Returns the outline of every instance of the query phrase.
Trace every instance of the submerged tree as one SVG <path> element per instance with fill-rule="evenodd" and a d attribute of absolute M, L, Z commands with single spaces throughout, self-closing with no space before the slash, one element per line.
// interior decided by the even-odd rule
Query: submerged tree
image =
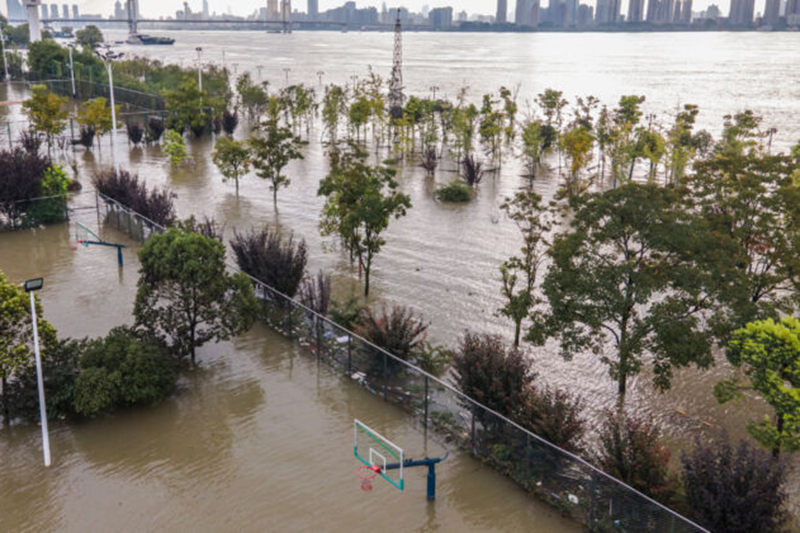
<path fill-rule="evenodd" d="M 523 242 L 519 256 L 513 256 L 503 263 L 500 268 L 502 279 L 502 293 L 507 303 L 498 311 L 513 321 L 515 325 L 514 346 L 519 346 L 522 323 L 540 299 L 534 292 L 538 272 L 545 258 L 549 244 L 546 235 L 550 228 L 547 211 L 541 203 L 542 197 L 531 191 L 517 193 L 513 199 L 508 199 L 500 206 L 515 223 L 522 234 Z M 517 282 L 521 282 L 521 289 L 517 288 Z"/>
<path fill-rule="evenodd" d="M 228 137 L 220 137 L 217 141 L 212 157 L 213 161 L 220 171 L 225 179 L 234 179 L 236 186 L 236 190 L 237 196 L 239 191 L 239 179 L 247 174 L 250 169 L 250 153 L 245 143 L 234 140 Z"/>
<path fill-rule="evenodd" d="M 753 389 L 774 409 L 774 421 L 767 418 L 757 423 L 753 421 L 748 423 L 748 432 L 763 446 L 771 450 L 775 457 L 781 451 L 795 451 L 800 449 L 800 320 L 787 316 L 777 323 L 771 319 L 751 323 L 733 333 L 727 348 L 727 357 L 734 366 L 743 370 L 751 385 L 747 388 L 734 379 L 723 381 L 715 387 L 715 394 L 720 402 L 742 398 L 742 389 Z"/>
<path fill-rule="evenodd" d="M 308 256 L 305 240 L 301 239 L 296 241 L 291 233 L 287 238 L 282 238 L 277 230 L 266 227 L 260 231 L 254 230 L 246 234 L 234 233 L 234 238 L 231 242 L 238 266 L 248 274 L 290 298 L 295 296 L 305 275 Z"/>
<path fill-rule="evenodd" d="M 232 276 L 226 272 L 224 245 L 217 240 L 192 232 L 185 232 L 171 228 L 162 234 L 154 234 L 139 252 L 140 276 L 134 310 L 136 325 L 169 342 L 177 357 L 189 356 L 195 361 L 196 349 L 211 341 L 221 341 L 248 330 L 260 308 L 249 279 L 243 273 Z"/>
<path fill-rule="evenodd" d="M 563 356 L 568 360 L 576 353 L 587 349 L 601 355 L 601 361 L 608 366 L 611 377 L 617 381 L 620 401 L 624 401 L 628 378 L 641 372 L 644 356 L 651 358 L 655 387 L 662 390 L 670 387 L 673 368 L 694 364 L 704 368 L 712 363 L 711 348 L 712 335 L 701 314 L 711 306 L 706 289 L 710 284 L 705 254 L 714 246 L 704 237 L 708 234 L 695 216 L 685 212 L 675 192 L 658 187 L 631 183 L 601 194 L 589 195 L 580 201 L 569 231 L 557 236 L 549 253 L 553 263 L 543 283 L 544 292 L 550 305 L 549 334 L 560 341 Z M 543 340 L 532 330 L 532 340 Z"/>
<path fill-rule="evenodd" d="M 273 201 L 277 205 L 277 195 L 279 188 L 288 186 L 291 180 L 283 174 L 283 171 L 290 161 L 303 158 L 300 148 L 301 142 L 299 138 L 294 135 L 290 129 L 283 127 L 272 121 L 268 121 L 259 128 L 259 132 L 248 140 L 250 151 L 250 159 L 255 170 L 257 176 L 270 182 L 270 186 L 273 193 Z"/>
<path fill-rule="evenodd" d="M 366 154 L 352 145 L 351 150 L 334 155 L 330 174 L 321 181 L 318 194 L 326 197 L 326 202 L 321 216 L 320 229 L 323 236 L 338 236 L 350 254 L 352 259 L 356 259 L 365 276 L 365 296 L 369 295 L 371 272 L 374 258 L 381 250 L 386 241 L 382 235 L 393 218 L 397 219 L 405 215 L 411 204 L 408 196 L 396 190 L 398 185 L 394 178 L 394 170 L 381 166 L 371 166 L 366 163 Z"/>
<path fill-rule="evenodd" d="M 28 116 L 32 130 L 44 134 L 49 148 L 51 147 L 53 138 L 64 130 L 68 116 L 68 112 L 65 108 L 67 98 L 59 96 L 49 91 L 45 85 L 34 85 L 31 89 L 32 93 L 29 99 L 23 102 L 23 111 Z"/>

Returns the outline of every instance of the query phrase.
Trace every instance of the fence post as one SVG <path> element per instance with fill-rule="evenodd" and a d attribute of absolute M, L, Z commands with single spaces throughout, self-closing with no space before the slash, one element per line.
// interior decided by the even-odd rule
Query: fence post
<path fill-rule="evenodd" d="M 426 374 L 424 384 L 424 412 L 423 425 L 427 430 L 428 424 L 429 406 L 428 402 L 429 390 L 429 378 Z"/>
<path fill-rule="evenodd" d="M 352 337 L 348 330 L 347 360 L 347 373 L 348 377 L 352 375 Z"/>
<path fill-rule="evenodd" d="M 74 120 L 71 116 L 69 120 L 70 124 L 70 138 L 73 145 L 74 147 Z"/>
<path fill-rule="evenodd" d="M 470 435 L 471 449 L 474 456 L 476 454 L 475 441 L 475 424 L 476 410 L 475 405 L 473 402 L 471 412 L 471 424 Z"/>
<path fill-rule="evenodd" d="M 10 122 L 6 122 L 8 134 L 8 138 L 9 148 L 11 150 L 13 150 L 13 142 L 11 124 Z"/>
<path fill-rule="evenodd" d="M 317 360 L 320 361 L 321 357 L 321 322 L 315 314 L 314 318 L 316 326 L 316 342 Z"/>
<path fill-rule="evenodd" d="M 382 352 L 383 356 L 383 375 L 384 379 L 383 388 L 383 392 L 384 400 L 387 401 L 388 397 L 388 357 L 386 351 Z"/>
<path fill-rule="evenodd" d="M 589 519 L 588 528 L 591 532 L 594 530 L 595 518 L 595 505 L 596 479 L 596 475 L 594 471 L 591 472 L 590 496 L 590 500 Z"/>

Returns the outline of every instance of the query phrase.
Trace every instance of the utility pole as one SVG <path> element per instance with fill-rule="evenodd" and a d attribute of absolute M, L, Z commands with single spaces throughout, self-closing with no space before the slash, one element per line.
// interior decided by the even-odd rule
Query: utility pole
<path fill-rule="evenodd" d="M 121 59 L 124 54 L 113 52 L 107 44 L 105 47 L 105 54 L 96 49 L 95 52 L 103 61 L 106 64 L 109 82 L 110 104 L 111 104 L 112 126 L 111 138 L 112 146 L 112 157 L 115 173 L 118 177 L 120 173 L 119 162 L 117 156 L 117 145 L 116 141 L 117 127 L 114 92 L 113 81 L 113 73 L 112 64 L 114 60 Z"/>
<path fill-rule="evenodd" d="M 74 43 L 70 43 L 67 45 L 69 53 L 70 71 L 71 83 L 72 95 L 73 99 L 76 98 L 76 88 L 74 72 L 73 53 Z"/>
<path fill-rule="evenodd" d="M 4 70 L 5 80 L 7 83 L 10 82 L 9 72 L 8 69 L 6 53 L 5 48 L 5 43 L 6 37 L 4 31 L 0 28 L 0 46 L 2 50 Z"/>
<path fill-rule="evenodd" d="M 393 66 L 390 79 L 389 92 L 389 100 L 391 118 L 398 119 L 402 117 L 404 101 L 403 88 L 402 63 L 402 27 L 400 17 L 401 10 L 398 7 L 394 35 Z"/>
<path fill-rule="evenodd" d="M 319 85 L 322 86 L 323 82 L 322 83 L 322 79 L 325 73 L 325 72 L 321 70 L 316 72 L 317 75 L 319 80 Z"/>

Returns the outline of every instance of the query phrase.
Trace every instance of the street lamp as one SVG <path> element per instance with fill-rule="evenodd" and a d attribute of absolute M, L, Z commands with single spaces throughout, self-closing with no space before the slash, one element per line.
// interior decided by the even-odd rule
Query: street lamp
<path fill-rule="evenodd" d="M 34 341 L 35 359 L 37 374 L 37 379 L 43 447 L 44 461 L 45 466 L 49 467 L 51 463 L 49 437 L 46 410 L 45 395 L 43 381 L 43 375 L 40 355 L 34 292 L 40 290 L 43 286 L 43 278 L 37 278 L 26 281 L 23 285 L 25 290 L 30 294 L 31 315 L 32 321 Z"/>
<path fill-rule="evenodd" d="M 440 88 L 439 86 L 433 85 L 435 86 L 431 86 L 430 89 L 432 92 L 434 102 L 436 99 L 436 93 Z"/>
<path fill-rule="evenodd" d="M 202 82 L 202 51 L 203 51 L 202 47 L 196 47 L 196 51 L 198 56 L 197 60 L 198 62 L 198 82 L 200 93 L 203 89 Z"/>
<path fill-rule="evenodd" d="M 262 69 L 265 68 L 261 65 L 257 65 L 256 68 L 258 72 L 259 81 L 262 77 Z"/>
<path fill-rule="evenodd" d="M 356 83 L 358 79 L 358 76 L 356 75 L 351 75 L 350 78 L 353 83 L 353 90 L 355 93 L 356 89 Z"/>
<path fill-rule="evenodd" d="M 285 76 L 286 84 L 288 87 L 289 79 L 289 73 L 291 72 L 291 68 L 287 68 L 289 67 L 283 69 L 284 73 L 285 71 Z"/>
<path fill-rule="evenodd" d="M 72 42 L 67 45 L 69 53 L 70 72 L 71 76 L 71 82 L 72 94 L 73 98 L 76 98 L 76 89 L 74 72 L 73 55 L 73 49 L 75 45 Z"/>
<path fill-rule="evenodd" d="M 124 53 L 117 53 L 113 51 L 106 45 L 104 53 L 95 48 L 95 54 L 103 60 L 107 68 L 109 83 L 109 88 L 111 108 L 112 118 L 112 154 L 113 164 L 117 177 L 120 173 L 120 169 L 117 157 L 116 142 L 116 135 L 117 129 L 113 80 L 113 75 L 112 64 L 113 60 L 120 59 L 123 57 Z"/>
<path fill-rule="evenodd" d="M 2 50 L 3 61 L 5 78 L 6 82 L 10 82 L 5 47 L 5 43 L 6 37 L 3 29 L 0 29 L 0 47 Z"/>
<path fill-rule="evenodd" d="M 319 85 L 322 86 L 322 78 L 325 73 L 324 71 L 320 70 L 321 71 L 317 71 L 316 74 L 318 76 L 319 80 Z"/>

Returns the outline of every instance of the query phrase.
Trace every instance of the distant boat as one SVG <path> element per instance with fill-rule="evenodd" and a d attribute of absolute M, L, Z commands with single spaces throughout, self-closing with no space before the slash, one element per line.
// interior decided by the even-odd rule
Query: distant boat
<path fill-rule="evenodd" d="M 164 37 L 158 37 L 142 34 L 130 34 L 126 42 L 129 44 L 140 45 L 174 45 L 175 39 Z"/>

